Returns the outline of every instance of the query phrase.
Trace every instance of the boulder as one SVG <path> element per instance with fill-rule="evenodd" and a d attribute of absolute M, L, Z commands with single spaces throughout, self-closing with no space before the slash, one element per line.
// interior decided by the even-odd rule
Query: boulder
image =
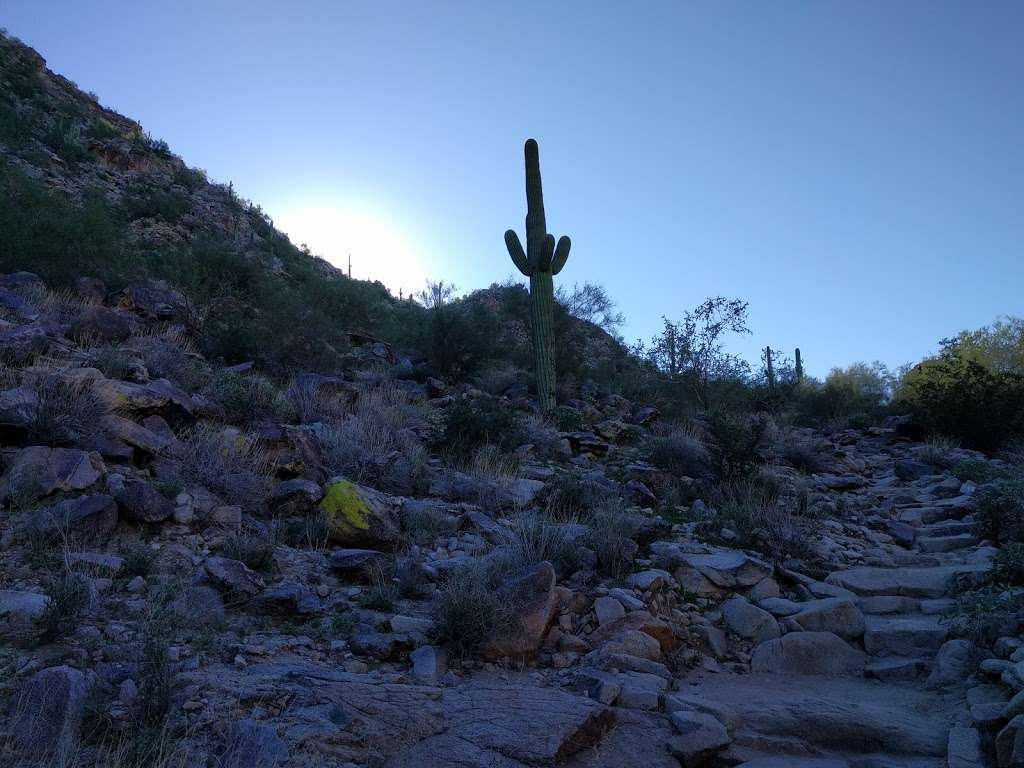
<path fill-rule="evenodd" d="M 830 632 L 844 639 L 849 640 L 861 637 L 865 631 L 865 620 L 861 611 L 852 600 L 844 598 L 826 598 L 799 604 L 800 610 L 788 617 L 805 631 L 818 632 Z"/>
<path fill-rule="evenodd" d="M 594 602 L 594 611 L 599 625 L 605 625 L 621 618 L 625 615 L 625 609 L 620 601 L 608 596 L 603 596 L 597 598 Z"/>
<path fill-rule="evenodd" d="M 28 755 L 50 758 L 71 758 L 78 747 L 87 689 L 85 677 L 81 671 L 67 666 L 46 668 L 34 674 L 22 687 L 11 703 L 12 730 L 15 744 Z"/>
<path fill-rule="evenodd" d="M 934 471 L 930 464 L 914 459 L 901 459 L 896 461 L 894 466 L 896 477 L 905 482 L 910 482 L 931 475 Z"/>
<path fill-rule="evenodd" d="M 111 308 L 100 306 L 92 306 L 85 309 L 81 315 L 72 324 L 67 334 L 68 338 L 80 343 L 88 343 L 96 341 L 111 342 L 118 342 L 126 340 L 132 334 L 132 324 L 128 316 Z"/>
<path fill-rule="evenodd" d="M 34 533 L 51 538 L 67 536 L 69 542 L 77 546 L 103 544 L 108 540 L 116 527 L 118 519 L 117 506 L 113 498 L 105 493 L 65 499 L 51 506 L 39 509 L 30 514 L 27 525 Z"/>
<path fill-rule="evenodd" d="M 377 491 L 363 487 L 342 478 L 335 478 L 326 484 L 319 508 L 326 516 L 329 538 L 331 542 L 348 547 L 379 549 L 389 549 L 400 543 L 402 536 L 399 523 L 397 503 L 390 497 Z"/>
<path fill-rule="evenodd" d="M 290 753 L 286 743 L 281 739 L 273 729 L 266 725 L 249 719 L 243 719 L 230 724 L 224 736 L 224 747 L 217 764 L 218 768 L 277 768 L 290 759 Z"/>
<path fill-rule="evenodd" d="M 558 602 L 555 587 L 556 576 L 552 565 L 546 561 L 541 563 L 524 575 L 504 584 L 499 590 L 502 601 L 511 610 L 511 619 L 506 627 L 490 638 L 481 649 L 481 655 L 486 659 L 530 656 L 538 649 L 556 610 Z"/>
<path fill-rule="evenodd" d="M 205 571 L 211 583 L 221 591 L 230 595 L 238 597 L 251 598 L 263 590 L 265 586 L 263 578 L 243 563 L 239 561 L 223 557 L 210 557 L 205 564 Z"/>
<path fill-rule="evenodd" d="M 927 679 L 926 684 L 931 687 L 953 686 L 963 684 L 968 676 L 973 672 L 972 659 L 974 651 L 974 646 L 972 642 L 966 639 L 953 639 L 947 641 L 941 646 L 932 663 L 932 670 Z"/>
<path fill-rule="evenodd" d="M 670 749 L 683 768 L 698 768 L 703 765 L 717 752 L 730 743 L 731 739 L 724 725 L 713 715 L 692 710 L 676 710 L 670 714 L 669 719 L 679 736 L 668 743 Z"/>
<path fill-rule="evenodd" d="M 835 675 L 858 674 L 864 669 L 866 658 L 864 653 L 852 647 L 834 634 L 826 632 L 796 632 L 762 643 L 754 649 L 751 659 L 751 670 L 756 673 L 767 673 L 801 675 Z"/>
<path fill-rule="evenodd" d="M 758 643 L 780 637 L 781 633 L 778 623 L 774 617 L 766 611 L 753 605 L 741 597 L 736 597 L 727 601 L 722 607 L 722 612 L 727 628 L 741 637 Z"/>
<path fill-rule="evenodd" d="M 250 609 L 257 613 L 288 616 L 297 615 L 313 615 L 321 611 L 321 604 L 317 595 L 299 583 L 291 582 L 286 582 L 269 587 L 254 597 L 250 604 Z"/>
<path fill-rule="evenodd" d="M 172 516 L 175 508 L 174 502 L 164 496 L 151 485 L 143 480 L 128 480 L 115 496 L 118 506 L 126 519 L 140 523 L 153 523 L 165 520 Z"/>
<path fill-rule="evenodd" d="M 436 646 L 424 645 L 416 649 L 408 655 L 412 665 L 411 675 L 419 682 L 429 685 L 437 685 L 447 671 L 447 656 L 444 649 Z"/>
<path fill-rule="evenodd" d="M 34 622 L 40 617 L 47 607 L 49 600 L 44 594 L 25 591 L 2 590 L 0 594 L 0 638 L 11 640 L 19 639 L 31 635 L 34 630 Z"/>
<path fill-rule="evenodd" d="M 0 479 L 0 498 L 23 503 L 42 498 L 56 492 L 68 493 L 87 489 L 99 480 L 105 472 L 105 465 L 99 454 L 70 448 L 53 448 L 42 446 L 30 446 L 19 451 Z"/>
<path fill-rule="evenodd" d="M 311 512 L 323 498 L 323 492 L 320 486 L 314 481 L 302 478 L 295 478 L 278 483 L 270 497 L 270 506 L 277 514 L 303 516 Z"/>
<path fill-rule="evenodd" d="M 678 570 L 684 573 L 689 570 L 697 572 L 719 588 L 738 589 L 753 587 L 764 579 L 772 575 L 773 569 L 771 565 L 737 550 L 722 550 L 708 554 L 683 554 Z"/>
<path fill-rule="evenodd" d="M 375 550 L 363 549 L 340 549 L 329 553 L 328 562 L 330 568 L 342 574 L 352 577 L 366 578 L 375 569 L 385 569 L 394 561 L 392 556 Z"/>

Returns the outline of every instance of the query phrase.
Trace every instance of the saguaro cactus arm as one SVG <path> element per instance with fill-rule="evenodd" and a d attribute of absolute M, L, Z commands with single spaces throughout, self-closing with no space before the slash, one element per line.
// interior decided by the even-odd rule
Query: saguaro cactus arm
<path fill-rule="evenodd" d="M 571 246 L 571 239 L 567 236 L 560 237 L 556 246 L 551 264 L 551 270 L 553 275 L 557 275 L 561 271 L 565 264 L 568 257 Z"/>
<path fill-rule="evenodd" d="M 515 265 L 523 275 L 529 277 L 531 273 L 530 265 L 528 259 L 517 234 L 514 230 L 510 229 L 505 232 L 504 238 L 509 253 Z"/>

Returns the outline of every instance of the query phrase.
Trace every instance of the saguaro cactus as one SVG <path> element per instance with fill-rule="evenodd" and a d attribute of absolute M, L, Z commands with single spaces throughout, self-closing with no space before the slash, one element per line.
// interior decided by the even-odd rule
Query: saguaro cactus
<path fill-rule="evenodd" d="M 525 252 L 518 236 L 513 229 L 506 230 L 504 238 L 508 251 L 516 267 L 530 279 L 530 308 L 535 366 L 536 391 L 543 412 L 550 411 L 555 405 L 555 372 L 553 352 L 553 310 L 554 300 L 553 277 L 561 271 L 568 257 L 571 245 L 569 237 L 561 236 L 556 243 L 554 237 L 547 233 L 540 171 L 538 146 L 536 140 L 528 139 L 524 146 L 527 202 L 526 229 L 527 244 Z"/>
<path fill-rule="evenodd" d="M 765 350 L 766 371 L 768 386 L 770 390 L 774 391 L 775 387 L 775 377 L 772 359 L 772 351 L 769 345 Z"/>
<path fill-rule="evenodd" d="M 803 368 L 800 348 L 795 348 L 795 378 L 798 383 L 802 381 L 803 377 Z"/>

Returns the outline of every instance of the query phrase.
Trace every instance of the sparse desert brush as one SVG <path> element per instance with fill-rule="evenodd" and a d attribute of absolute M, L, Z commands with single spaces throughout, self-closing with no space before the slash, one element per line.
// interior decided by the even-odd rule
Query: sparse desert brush
<path fill-rule="evenodd" d="M 294 413 L 294 407 L 289 399 L 268 379 L 258 374 L 250 373 L 240 373 L 226 369 L 221 369 L 215 373 L 206 388 L 207 395 L 222 406 L 229 422 L 238 424 L 269 416 L 289 421 Z"/>
<path fill-rule="evenodd" d="M 158 328 L 148 333 L 140 333 L 129 340 L 128 345 L 139 352 L 147 370 L 152 377 L 168 379 L 188 391 L 195 391 L 204 387 L 209 383 L 211 372 L 209 366 L 196 354 L 192 341 L 179 331 Z"/>
<path fill-rule="evenodd" d="M 493 398 L 482 397 L 474 399 L 460 399 L 450 405 L 445 411 L 444 426 L 437 440 L 437 446 L 454 453 L 469 456 L 476 450 L 487 445 L 495 445 L 506 450 L 514 449 L 523 443 L 524 433 L 519 416 Z"/>
<path fill-rule="evenodd" d="M 38 444 L 67 444 L 79 441 L 97 432 L 102 426 L 104 418 L 116 410 L 109 398 L 95 387 L 92 381 L 84 377 L 76 378 L 56 370 L 43 369 L 26 372 L 24 377 L 25 385 L 31 390 L 34 400 L 28 430 L 31 439 Z"/>
<path fill-rule="evenodd" d="M 655 466 L 677 476 L 687 476 L 695 478 L 703 478 L 709 475 L 711 464 L 711 457 L 698 432 L 691 428 L 681 425 L 664 426 L 657 432 L 646 439 L 641 447 L 642 454 L 646 460 Z"/>
<path fill-rule="evenodd" d="M 176 468 L 177 477 L 184 487 L 200 486 L 212 491 L 229 504 L 238 504 L 249 512 L 262 506 L 269 484 L 269 464 L 265 450 L 258 440 L 233 430 L 221 430 L 208 425 L 198 425 L 181 436 L 181 452 L 175 457 L 169 457 L 170 465 Z"/>
<path fill-rule="evenodd" d="M 600 505 L 587 522 L 589 530 L 584 540 L 595 553 L 597 570 L 606 576 L 617 579 L 628 575 L 632 570 L 638 547 L 633 539 L 639 527 L 636 517 L 626 512 L 619 500 L 610 500 Z"/>
<path fill-rule="evenodd" d="M 134 369 L 135 357 L 127 348 L 114 344 L 100 344 L 82 350 L 83 364 L 100 370 L 106 378 L 121 380 L 127 379 Z"/>
<path fill-rule="evenodd" d="M 825 454 L 826 446 L 821 440 L 811 436 L 791 432 L 780 437 L 775 446 L 775 454 L 799 471 L 810 473 L 823 472 L 827 465 Z"/>
<path fill-rule="evenodd" d="M 515 523 L 499 550 L 491 555 L 492 568 L 509 576 L 517 576 L 545 561 L 551 562 L 559 576 L 566 578 L 583 566 L 581 547 L 582 532 L 573 532 L 573 525 L 550 520 L 542 515 L 531 512 L 522 515 Z"/>
<path fill-rule="evenodd" d="M 980 492 L 975 517 L 975 529 L 978 534 L 996 544 L 1003 544 L 1011 542 L 1024 542 L 1024 480 L 998 480 Z"/>
<path fill-rule="evenodd" d="M 544 487 L 543 502 L 546 514 L 554 520 L 565 521 L 588 520 L 607 499 L 608 489 L 595 480 L 587 477 L 578 471 L 567 471 L 556 476 Z"/>
<path fill-rule="evenodd" d="M 438 586 L 433 601 L 434 630 L 437 641 L 445 646 L 454 658 L 464 659 L 473 657 L 487 640 L 509 624 L 512 619 L 508 604 L 496 591 L 502 580 L 485 560 L 473 560 L 458 568 L 449 571 Z"/>
<path fill-rule="evenodd" d="M 475 450 L 465 467 L 465 472 L 476 481 L 478 492 L 478 503 L 485 509 L 496 509 L 515 483 L 520 477 L 520 463 L 516 457 L 502 451 L 498 446 L 488 445 Z"/>
<path fill-rule="evenodd" d="M 274 540 L 271 536 L 252 530 L 242 530 L 225 538 L 222 550 L 223 555 L 229 559 L 238 560 L 254 571 L 269 572 L 274 569 Z"/>
<path fill-rule="evenodd" d="M 48 599 L 46 607 L 37 620 L 41 641 L 49 642 L 72 633 L 77 628 L 83 614 L 88 607 L 90 600 L 90 589 L 88 581 L 83 575 L 69 571 L 64 571 L 53 578 L 47 583 L 44 592 Z"/>
<path fill-rule="evenodd" d="M 917 454 L 921 460 L 935 467 L 943 469 L 950 468 L 954 462 L 953 454 L 960 446 L 959 440 L 941 435 L 932 435 L 917 450 Z"/>

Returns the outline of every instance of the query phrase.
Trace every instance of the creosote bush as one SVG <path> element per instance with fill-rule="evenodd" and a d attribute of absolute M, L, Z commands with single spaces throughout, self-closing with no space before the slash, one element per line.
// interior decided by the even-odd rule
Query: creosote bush
<path fill-rule="evenodd" d="M 35 400 L 28 429 L 31 439 L 38 444 L 59 445 L 68 444 L 80 441 L 98 431 L 107 415 L 114 412 L 110 402 L 97 391 L 90 381 L 84 380 L 73 380 L 54 373 L 45 372 L 26 375 L 26 382 L 34 394 Z"/>
<path fill-rule="evenodd" d="M 676 476 L 686 476 L 698 479 L 708 477 L 711 465 L 711 457 L 708 450 L 694 431 L 681 426 L 668 426 L 647 438 L 641 448 L 644 459 L 656 467 Z"/>
<path fill-rule="evenodd" d="M 445 646 L 454 658 L 464 659 L 473 657 L 487 640 L 509 624 L 511 617 L 507 603 L 497 592 L 501 580 L 498 573 L 484 561 L 473 561 L 448 573 L 436 590 L 433 603 L 434 629 L 436 640 Z"/>
<path fill-rule="evenodd" d="M 491 398 L 483 397 L 474 399 L 459 399 L 446 408 L 444 426 L 436 445 L 457 454 L 468 456 L 478 449 L 488 445 L 495 445 L 507 450 L 513 449 L 522 443 L 524 433 L 519 417 L 512 411 L 503 407 L 498 401 Z"/>
<path fill-rule="evenodd" d="M 183 449 L 175 464 L 175 457 L 169 457 L 170 466 L 176 467 L 178 477 L 184 487 L 198 486 L 207 488 L 229 504 L 237 504 L 247 511 L 259 509 L 264 502 L 269 485 L 267 456 L 258 441 L 246 435 L 201 424 L 183 435 L 181 441 Z"/>

